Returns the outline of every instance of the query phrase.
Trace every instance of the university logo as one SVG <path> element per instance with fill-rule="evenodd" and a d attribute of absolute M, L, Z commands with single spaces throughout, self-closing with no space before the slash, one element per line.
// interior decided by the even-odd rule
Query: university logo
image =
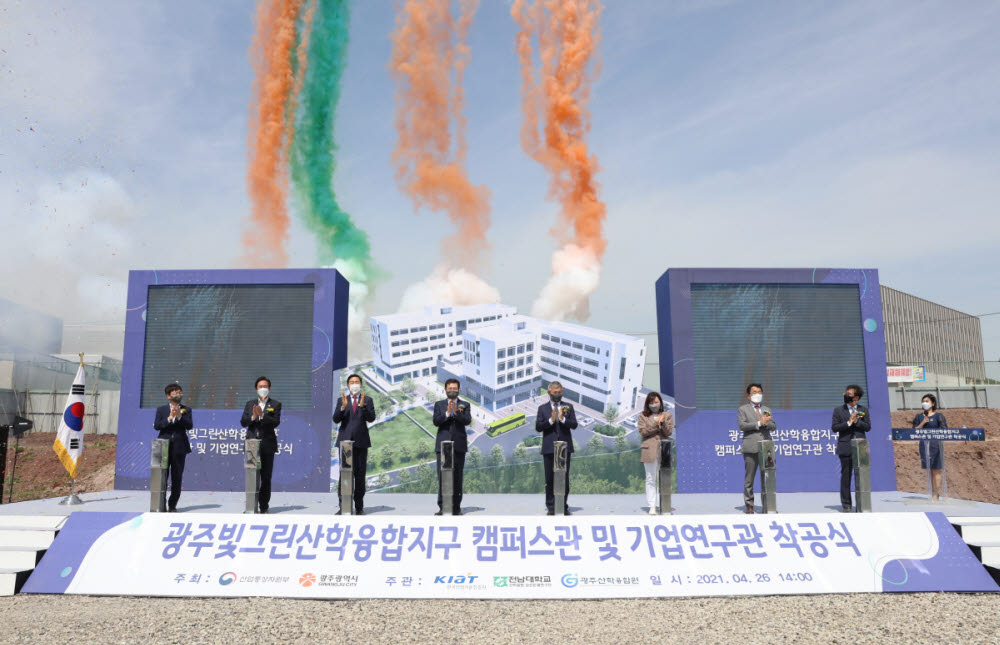
<path fill-rule="evenodd" d="M 494 587 L 508 587 L 508 576 L 494 576 Z"/>

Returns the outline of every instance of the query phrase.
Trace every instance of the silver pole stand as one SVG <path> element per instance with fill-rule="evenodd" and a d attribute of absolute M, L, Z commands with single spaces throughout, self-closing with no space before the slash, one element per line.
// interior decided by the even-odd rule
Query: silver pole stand
<path fill-rule="evenodd" d="M 852 438 L 851 443 L 851 453 L 855 477 L 856 512 L 872 512 L 871 497 L 870 456 L 870 445 L 867 439 Z"/>
<path fill-rule="evenodd" d="M 554 515 L 564 515 L 566 510 L 566 500 L 567 468 L 567 442 L 563 441 L 554 441 L 553 466 L 553 482 L 554 504 Z"/>
<path fill-rule="evenodd" d="M 659 505 L 658 514 L 672 514 L 672 504 L 671 500 L 673 479 L 672 475 L 673 471 L 674 438 L 660 440 L 660 466 L 658 475 Z"/>
<path fill-rule="evenodd" d="M 163 512 L 167 511 L 166 500 L 167 482 L 169 463 L 170 439 L 153 439 L 151 443 L 150 486 L 150 512 Z"/>
<path fill-rule="evenodd" d="M 759 460 L 761 472 L 761 487 L 762 513 L 777 513 L 776 496 L 776 476 L 775 449 L 773 440 L 760 439 L 759 448 Z"/>
<path fill-rule="evenodd" d="M 340 474 L 339 483 L 340 505 L 340 512 L 354 515 L 354 505 L 353 501 L 354 491 L 354 481 L 353 472 L 354 464 L 353 441 L 346 440 L 340 442 Z"/>
<path fill-rule="evenodd" d="M 59 502 L 59 505 L 79 505 L 84 503 L 82 499 L 77 495 L 75 493 L 75 478 L 71 478 L 71 487 L 70 494 L 64 498 Z"/>
<path fill-rule="evenodd" d="M 260 481 L 260 446 L 261 440 L 254 438 L 247 438 L 245 441 L 245 460 L 244 464 L 246 500 L 244 514 L 254 514 L 258 513 L 258 501 Z"/>
<path fill-rule="evenodd" d="M 441 443 L 440 462 L 441 480 L 440 480 L 442 504 L 441 513 L 445 516 L 450 516 L 454 514 L 454 506 L 455 502 L 454 491 L 454 441 L 444 441 Z"/>

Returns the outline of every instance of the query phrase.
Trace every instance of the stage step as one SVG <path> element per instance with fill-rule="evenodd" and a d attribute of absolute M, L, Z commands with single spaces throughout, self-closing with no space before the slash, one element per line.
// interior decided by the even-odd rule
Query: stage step
<path fill-rule="evenodd" d="M 47 549 L 54 539 L 58 531 L 54 530 L 45 530 L 32 528 L 12 527 L 4 527 L 0 529 L 0 547 L 19 547 L 26 548 Z"/>
<path fill-rule="evenodd" d="M 985 542 L 981 543 L 973 542 L 968 542 L 969 546 L 978 559 L 986 566 L 996 567 L 1000 568 L 1000 542 Z"/>
<path fill-rule="evenodd" d="M 59 530 L 67 520 L 67 516 L 58 515 L 52 516 L 26 515 L 0 515 L 0 529 L 14 528 L 23 529 L 52 530 Z"/>
<path fill-rule="evenodd" d="M 1000 517 L 957 517 L 948 519 L 959 533 L 965 542 L 971 544 L 1000 543 Z"/>
<path fill-rule="evenodd" d="M 0 596 L 12 596 L 20 591 L 21 588 L 28 578 L 34 567 L 27 569 L 0 569 Z"/>
<path fill-rule="evenodd" d="M 32 570 L 40 560 L 47 549 L 26 547 L 0 547 L 0 569 L 5 570 L 10 570 L 14 569 L 19 570 L 23 569 Z"/>

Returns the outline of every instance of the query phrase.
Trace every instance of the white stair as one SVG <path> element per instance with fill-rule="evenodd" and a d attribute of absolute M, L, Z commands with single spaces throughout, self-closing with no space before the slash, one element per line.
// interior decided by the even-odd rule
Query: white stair
<path fill-rule="evenodd" d="M 66 520 L 65 516 L 0 515 L 0 596 L 10 596 L 18 592 Z"/>
<path fill-rule="evenodd" d="M 9 569 L 0 569 L 0 596 L 12 596 L 18 592 L 26 581 L 33 569 L 33 568 L 25 570 Z"/>
<path fill-rule="evenodd" d="M 7 547 L 0 547 L 0 570 L 26 569 L 31 570 L 36 566 L 41 557 L 45 552 L 45 550 L 31 547 L 23 547 L 9 546 Z"/>
<path fill-rule="evenodd" d="M 1000 585 L 1000 517 L 951 517 L 949 520 L 995 581 Z"/>

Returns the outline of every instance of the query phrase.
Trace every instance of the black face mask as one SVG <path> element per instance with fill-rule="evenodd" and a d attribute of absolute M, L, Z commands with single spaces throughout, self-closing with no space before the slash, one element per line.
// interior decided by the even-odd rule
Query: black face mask
<path fill-rule="evenodd" d="M 454 391 L 450 391 L 446 392 L 447 399 L 457 399 L 459 394 L 458 392 Z"/>
<path fill-rule="evenodd" d="M 550 397 L 553 403 L 558 403 L 561 401 L 562 395 L 560 394 L 558 395 L 550 394 Z"/>
<path fill-rule="evenodd" d="M 844 394 L 844 402 L 849 405 L 853 403 L 854 399 L 854 397 L 848 394 Z"/>

